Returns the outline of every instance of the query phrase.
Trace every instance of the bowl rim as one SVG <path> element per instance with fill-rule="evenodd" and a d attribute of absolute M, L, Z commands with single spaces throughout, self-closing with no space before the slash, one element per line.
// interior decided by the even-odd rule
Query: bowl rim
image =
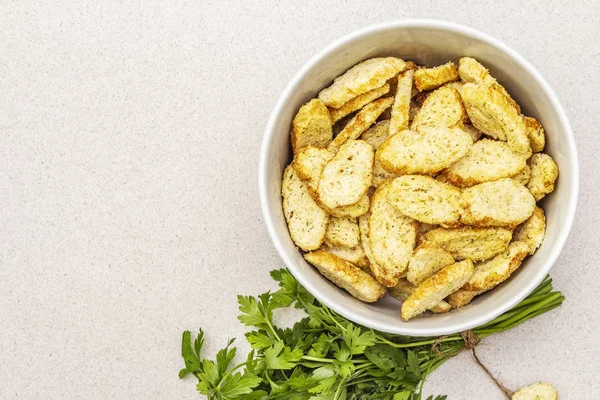
<path fill-rule="evenodd" d="M 284 89 L 270 115 L 260 149 L 258 180 L 260 201 L 263 217 L 271 240 L 283 262 L 299 282 L 322 303 L 346 318 L 361 325 L 381 331 L 411 336 L 433 336 L 451 334 L 474 328 L 492 320 L 517 304 L 538 286 L 556 262 L 569 236 L 573 224 L 577 206 L 579 190 L 579 161 L 573 132 L 567 116 L 554 90 L 532 64 L 517 52 L 499 40 L 474 28 L 453 22 L 431 19 L 404 19 L 379 23 L 367 26 L 338 38 L 312 57 L 299 69 Z M 442 328 L 412 327 L 408 324 L 393 324 L 374 322 L 332 302 L 315 287 L 303 274 L 296 270 L 293 260 L 286 254 L 285 247 L 276 231 L 271 209 L 268 204 L 268 184 L 267 155 L 276 134 L 273 128 L 286 101 L 295 90 L 299 83 L 310 70 L 327 55 L 342 46 L 362 36 L 396 28 L 411 28 L 409 27 L 432 28 L 457 32 L 484 42 L 507 54 L 536 79 L 548 97 L 564 131 L 568 145 L 568 153 L 573 167 L 571 177 L 571 187 L 568 200 L 571 205 L 567 211 L 566 222 L 560 230 L 548 258 L 542 262 L 542 266 L 534 278 L 521 287 L 511 299 L 495 307 L 491 308 L 477 317 L 461 322 L 450 323 Z"/>

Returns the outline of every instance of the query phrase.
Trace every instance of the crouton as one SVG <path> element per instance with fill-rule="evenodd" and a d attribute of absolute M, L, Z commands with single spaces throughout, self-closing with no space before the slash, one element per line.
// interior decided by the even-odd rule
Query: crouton
<path fill-rule="evenodd" d="M 391 296 L 401 301 L 404 301 L 410 297 L 417 287 L 403 278 L 399 280 L 397 285 L 388 289 Z M 451 306 L 443 300 L 431 307 L 429 310 L 435 313 L 441 313 L 448 312 L 451 308 Z"/>
<path fill-rule="evenodd" d="M 484 293 L 484 291 L 474 291 L 466 290 L 461 288 L 447 297 L 446 300 L 452 308 L 457 308 L 462 307 L 470 303 L 474 298 L 480 294 Z"/>
<path fill-rule="evenodd" d="M 325 149 L 309 145 L 299 150 L 294 157 L 292 164 L 298 175 L 306 184 L 308 188 L 312 193 L 316 193 L 321 173 L 324 167 L 327 163 L 334 155 Z"/>
<path fill-rule="evenodd" d="M 451 254 L 436 243 L 425 241 L 416 248 L 410 260 L 408 265 L 407 280 L 411 283 L 418 286 L 426 279 L 436 273 L 441 269 L 446 266 L 454 263 L 455 261 Z"/>
<path fill-rule="evenodd" d="M 374 276 L 381 275 L 381 267 L 378 266 L 372 253 L 371 248 L 369 233 L 369 222 L 370 214 L 368 213 L 364 215 L 359 217 L 358 220 L 361 240 L 361 244 L 369 261 L 370 269 Z"/>
<path fill-rule="evenodd" d="M 342 130 L 327 147 L 328 150 L 335 153 L 339 150 L 342 145 L 348 141 L 356 139 L 374 123 L 382 112 L 393 104 L 393 98 L 388 97 L 378 99 L 368 104 L 359 111 L 347 124 Z"/>
<path fill-rule="evenodd" d="M 369 261 L 361 244 L 359 243 L 358 245 L 352 248 L 345 247 L 341 246 L 334 246 L 332 247 L 324 244 L 320 249 L 337 256 L 353 264 L 354 265 L 366 270 L 369 268 Z"/>
<path fill-rule="evenodd" d="M 355 218 L 344 217 L 346 218 L 331 217 L 328 224 L 324 239 L 326 244 L 330 246 L 340 246 L 352 248 L 358 245 L 360 240 L 360 234 L 358 224 Z"/>
<path fill-rule="evenodd" d="M 512 236 L 511 230 L 500 228 L 482 228 L 462 227 L 453 229 L 439 228 L 431 230 L 424 235 L 424 239 L 438 244 L 443 248 L 450 252 L 456 260 L 470 259 L 474 261 L 480 261 L 488 259 L 502 252 L 507 248 Z"/>
<path fill-rule="evenodd" d="M 383 86 L 376 88 L 354 98 L 349 101 L 343 105 L 339 108 L 335 109 L 335 108 L 330 109 L 331 118 L 334 123 L 340 120 L 344 117 L 360 109 L 366 105 L 386 94 L 390 91 L 390 86 L 387 82 Z"/>
<path fill-rule="evenodd" d="M 473 274 L 474 269 L 473 262 L 469 259 L 452 264 L 443 268 L 434 275 L 427 279 L 411 294 L 407 300 L 403 302 L 401 309 L 401 316 L 403 320 L 407 321 L 426 310 L 437 304 L 445 298 L 462 287 L 470 278 Z"/>
<path fill-rule="evenodd" d="M 434 91 L 427 97 L 419 111 L 411 123 L 411 130 L 419 131 L 423 127 L 454 127 L 462 121 L 466 119 L 466 112 L 459 94 L 456 90 L 450 87 L 443 87 Z"/>
<path fill-rule="evenodd" d="M 427 176 L 417 175 L 405 175 L 393 179 L 388 190 L 388 200 L 399 212 L 420 222 L 431 224 L 455 225 L 459 222 L 461 213 L 461 192 L 456 188 L 450 185 L 439 182 L 432 178 Z"/>
<path fill-rule="evenodd" d="M 512 400 L 558 400 L 558 392 L 551 384 L 543 382 L 539 382 L 526 387 L 522 388 L 513 394 Z"/>
<path fill-rule="evenodd" d="M 529 181 L 526 186 L 537 201 L 541 200 L 545 195 L 551 193 L 554 189 L 555 182 L 558 177 L 558 167 L 552 158 L 548 155 L 544 153 L 536 153 L 529 159 L 528 164 L 531 169 L 531 176 Z"/>
<path fill-rule="evenodd" d="M 284 171 L 282 186 L 283 205 L 284 215 L 287 222 L 291 238 L 294 243 L 304 251 L 309 251 L 318 249 L 323 242 L 329 218 L 328 214 L 318 206 L 311 196 L 306 186 L 298 176 L 293 167 L 289 166 Z"/>
<path fill-rule="evenodd" d="M 398 75 L 397 86 L 394 102 L 391 109 L 391 116 L 389 130 L 390 128 L 390 135 L 393 135 L 403 130 L 408 128 L 409 122 L 409 111 L 411 99 L 411 92 L 413 84 L 413 80 L 414 70 L 408 69 Z"/>
<path fill-rule="evenodd" d="M 453 62 L 449 62 L 434 68 L 418 69 L 415 73 L 414 79 L 415 81 L 415 85 L 419 91 L 427 90 L 431 90 L 452 81 L 457 81 L 459 77 L 457 68 Z"/>
<path fill-rule="evenodd" d="M 534 153 L 538 153 L 543 151 L 545 146 L 545 132 L 543 127 L 539 121 L 532 117 L 525 117 L 526 129 L 529 139 L 531 148 Z"/>
<path fill-rule="evenodd" d="M 393 57 L 387 57 L 385 58 L 375 58 L 369 59 L 358 64 L 351 68 L 342 75 L 334 79 L 333 84 L 320 92 L 318 96 L 327 107 L 339 108 L 352 99 L 358 96 L 385 85 L 386 81 L 397 75 L 401 71 L 405 68 L 405 64 L 403 60 Z"/>
<path fill-rule="evenodd" d="M 542 243 L 545 237 L 546 223 L 544 212 L 541 208 L 535 207 L 534 211 L 530 218 L 518 227 L 513 234 L 513 240 L 525 243 L 528 247 L 529 254 L 533 255 L 537 249 Z"/>
<path fill-rule="evenodd" d="M 391 173 L 387 171 L 383 168 L 378 160 L 375 160 L 373 170 L 373 181 L 372 186 L 376 188 L 382 183 L 387 180 L 393 179 L 399 175 Z"/>
<path fill-rule="evenodd" d="M 475 142 L 479 140 L 483 134 L 483 133 L 476 128 L 471 124 L 470 123 L 467 123 L 460 125 L 460 128 L 471 135 L 473 142 Z"/>
<path fill-rule="evenodd" d="M 332 139 L 333 132 L 332 129 L 332 123 L 328 109 L 320 99 L 313 99 L 301 107 L 292 122 L 291 137 L 292 148 L 294 153 L 298 152 L 303 146 L 311 145 L 319 147 L 325 147 L 329 145 Z"/>
<path fill-rule="evenodd" d="M 386 171 L 400 175 L 409 174 L 434 174 L 449 166 L 467 154 L 472 145 L 472 140 L 470 135 L 459 128 L 427 127 L 422 127 L 419 132 L 406 130 L 388 138 L 377 151 L 376 157 Z"/>
<path fill-rule="evenodd" d="M 304 255 L 305 259 L 317 268 L 322 275 L 339 287 L 345 290 L 354 297 L 361 301 L 370 303 L 375 302 L 385 296 L 385 288 L 366 272 L 350 263 L 334 255 L 321 250 L 317 250 Z"/>
<path fill-rule="evenodd" d="M 378 281 L 388 287 L 395 286 L 407 267 L 409 259 L 412 254 L 416 238 L 416 222 L 412 219 L 403 215 L 390 205 L 387 199 L 387 191 L 390 185 L 387 181 L 377 188 L 372 197 L 369 220 L 369 237 L 371 252 L 375 262 L 375 268 L 380 267 L 378 271 L 371 266 L 373 272 Z"/>
<path fill-rule="evenodd" d="M 485 227 L 490 226 L 496 226 L 513 228 L 528 219 L 531 215 L 535 207 L 535 199 L 525 186 L 509 178 L 505 178 L 491 182 L 486 182 L 466 189 L 462 191 L 463 211 L 460 221 L 464 224 Z"/>
<path fill-rule="evenodd" d="M 505 96 L 499 91 L 493 87 L 469 83 L 464 85 L 461 93 L 465 109 L 471 122 L 477 129 L 498 140 L 506 141 L 512 150 L 520 154 L 524 154 L 527 159 L 531 153 L 531 150 L 524 117 L 517 112 L 507 101 Z"/>
<path fill-rule="evenodd" d="M 513 242 L 509 244 L 508 249 L 504 252 L 487 261 L 481 263 L 477 265 L 471 278 L 465 284 L 462 289 L 474 291 L 486 291 L 491 290 L 510 277 L 510 276 L 521 264 L 524 258 L 528 255 L 529 249 L 528 245 L 522 242 Z"/>
<path fill-rule="evenodd" d="M 390 120 L 385 120 L 375 124 L 368 129 L 360 136 L 360 140 L 363 140 L 370 144 L 376 151 L 382 143 L 390 136 Z"/>
<path fill-rule="evenodd" d="M 513 152 L 506 143 L 489 139 L 483 139 L 476 142 L 465 156 L 458 161 L 442 171 L 442 173 L 448 182 L 459 187 L 466 187 L 485 182 L 492 181 L 513 176 L 523 170 L 527 164 L 524 156 Z"/>
<path fill-rule="evenodd" d="M 356 203 L 360 200 L 372 183 L 372 178 L 374 155 L 373 148 L 368 143 L 358 140 L 351 140 L 344 144 L 337 153 L 325 166 L 321 174 L 317 191 L 319 199 L 327 208 L 331 209 Z"/>
<path fill-rule="evenodd" d="M 341 218 L 345 217 L 349 217 L 356 218 L 361 216 L 367 213 L 369 209 L 370 201 L 368 195 L 365 193 L 358 202 L 350 205 L 342 206 L 337 207 L 332 209 L 328 209 L 323 207 L 330 215 Z"/>
<path fill-rule="evenodd" d="M 531 175 L 531 169 L 529 165 L 525 165 L 525 167 L 517 174 L 511 177 L 514 180 L 520 183 L 525 186 L 527 185 L 530 179 Z"/>

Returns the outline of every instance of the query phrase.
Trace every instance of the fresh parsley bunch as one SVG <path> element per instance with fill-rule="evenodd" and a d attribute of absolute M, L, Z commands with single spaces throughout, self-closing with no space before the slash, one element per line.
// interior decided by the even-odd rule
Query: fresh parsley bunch
<path fill-rule="evenodd" d="M 232 399 L 347 400 L 420 400 L 426 377 L 449 357 L 459 353 L 466 345 L 460 334 L 436 338 L 418 338 L 387 334 L 352 323 L 320 303 L 298 283 L 288 270 L 281 269 L 270 272 L 273 279 L 278 282 L 280 289 L 274 293 L 267 292 L 257 297 L 238 296 L 240 322 L 254 329 L 245 335 L 253 350 L 248 355 L 245 362 L 231 366 L 237 350 L 231 346 L 233 339 L 217 355 L 215 361 L 202 358 L 201 353 L 205 333 L 200 329 L 193 343 L 190 331 L 183 332 L 182 350 L 185 366 L 179 373 L 180 378 L 192 373 L 198 380 L 197 390 L 211 399 L 226 400 Z M 553 292 L 551 279 L 547 277 L 541 285 L 516 307 L 473 331 L 480 338 L 512 328 L 527 320 L 559 306 L 564 299 L 560 292 Z M 307 316 L 294 324 L 292 328 L 281 329 L 273 323 L 273 310 L 291 306 L 304 310 Z M 446 396 L 430 397 L 426 400 L 445 400 Z"/>

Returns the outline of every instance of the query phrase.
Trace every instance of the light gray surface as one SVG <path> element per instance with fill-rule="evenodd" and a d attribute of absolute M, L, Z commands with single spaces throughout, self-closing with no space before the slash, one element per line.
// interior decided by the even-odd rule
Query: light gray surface
<path fill-rule="evenodd" d="M 197 398 L 192 380 L 178 381 L 180 331 L 201 326 L 207 331 L 209 353 L 214 353 L 231 336 L 242 338 L 244 330 L 237 320 L 236 293 L 256 294 L 273 287 L 267 271 L 281 266 L 261 221 L 256 182 L 259 143 L 271 108 L 290 77 L 312 55 L 337 37 L 371 23 L 398 18 L 425 17 L 446 19 L 474 26 L 506 42 L 530 60 L 554 87 L 572 121 L 580 154 L 582 177 L 579 210 L 572 235 L 551 276 L 568 299 L 563 307 L 515 330 L 486 339 L 479 348 L 479 356 L 512 389 L 541 379 L 555 383 L 563 399 L 589 399 L 600 395 L 597 294 L 600 252 L 598 239 L 600 182 L 597 177 L 600 71 L 600 5 L 596 2 L 524 1 L 462 3 L 419 0 L 414 2 L 384 1 L 377 2 L 303 1 L 296 9 L 283 2 L 139 2 L 117 7 L 116 2 L 4 3 L 0 9 L 0 363 L 0 398 Z M 500 393 L 465 353 L 442 366 L 426 384 L 426 393 L 446 393 L 450 399 L 504 399 Z"/>

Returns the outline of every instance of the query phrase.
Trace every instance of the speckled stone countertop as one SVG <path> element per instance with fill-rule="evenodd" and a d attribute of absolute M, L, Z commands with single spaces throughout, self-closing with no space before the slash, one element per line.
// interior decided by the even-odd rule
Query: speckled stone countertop
<path fill-rule="evenodd" d="M 232 336 L 242 337 L 245 329 L 237 322 L 236 294 L 255 294 L 274 287 L 267 271 L 282 266 L 263 225 L 257 194 L 258 151 L 266 120 L 280 92 L 299 67 L 315 53 L 336 38 L 373 22 L 412 17 L 447 19 L 476 27 L 506 42 L 530 60 L 554 87 L 572 121 L 581 160 L 581 191 L 578 214 L 569 240 L 551 275 L 567 299 L 563 307 L 507 333 L 485 339 L 477 353 L 508 387 L 515 388 L 543 379 L 555 383 L 563 399 L 591 399 L 600 397 L 600 322 L 597 284 L 600 280 L 599 139 L 600 4 L 596 1 L 366 1 L 304 1 L 292 8 L 288 2 L 160 1 L 68 1 L 3 2 L 0 12 L 0 398 L 198 399 L 192 379 L 179 381 L 181 330 L 202 327 L 207 331 L 207 352 L 212 354 Z M 450 399 L 504 399 L 502 394 L 465 352 L 435 371 L 426 385 L 427 394 L 448 394 Z"/>

